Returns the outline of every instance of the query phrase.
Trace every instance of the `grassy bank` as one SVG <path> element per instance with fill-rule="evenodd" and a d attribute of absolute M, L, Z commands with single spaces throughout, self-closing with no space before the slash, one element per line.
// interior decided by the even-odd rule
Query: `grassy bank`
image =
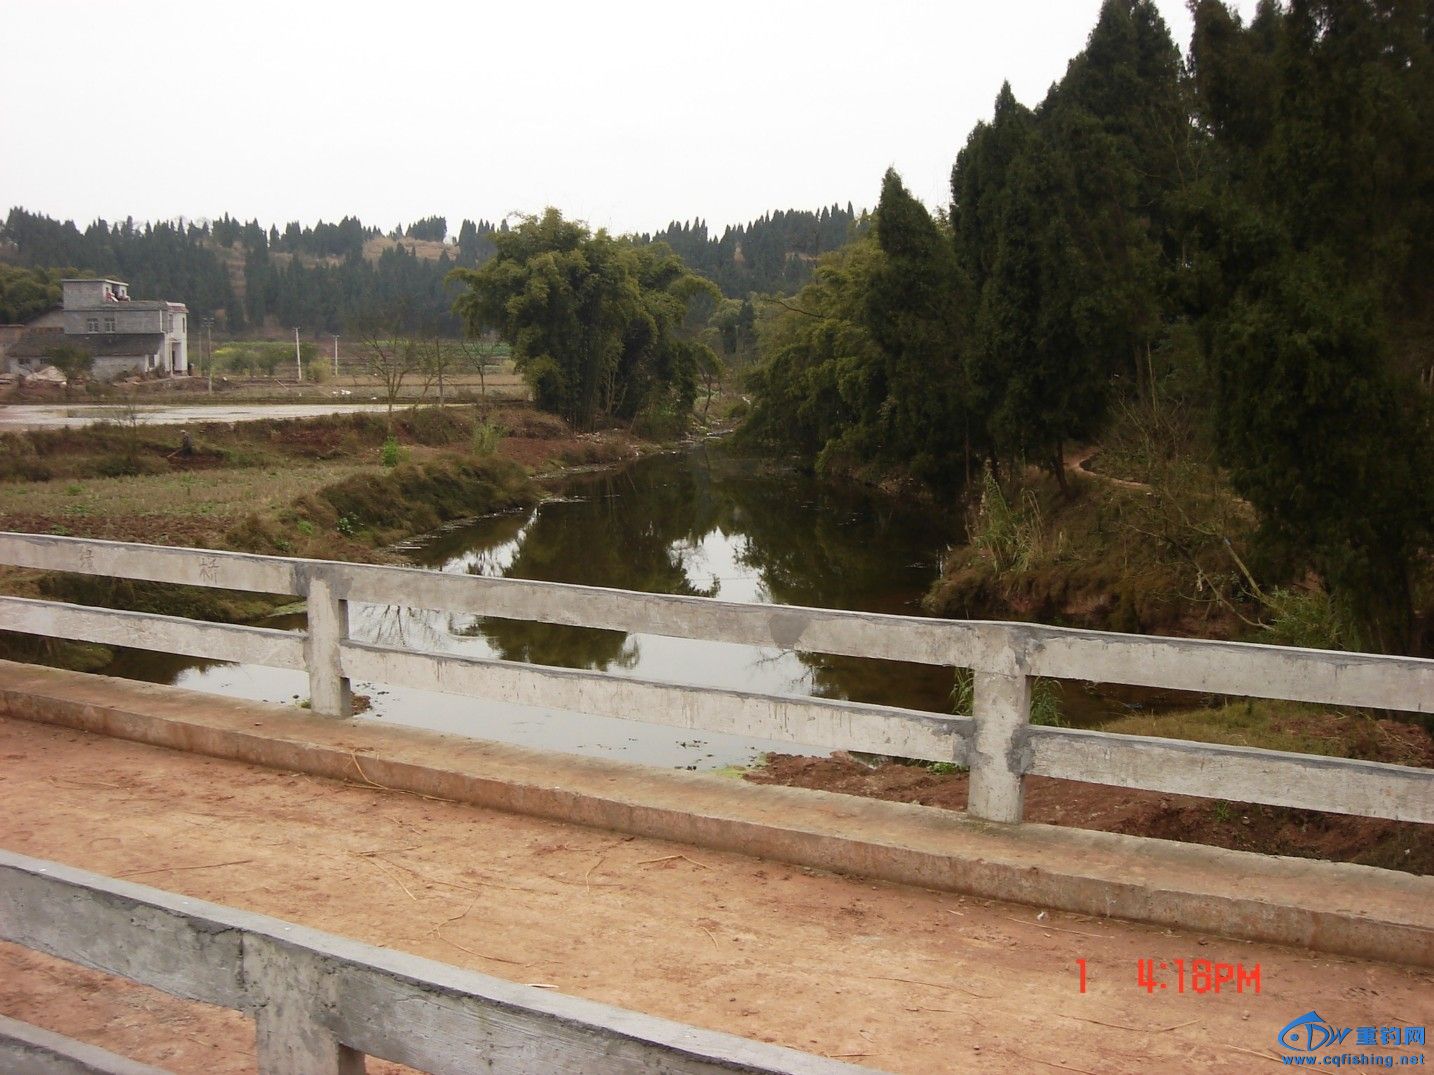
<path fill-rule="evenodd" d="M 928 610 L 938 615 L 1021 619 L 1132 632 L 1220 638 L 1334 649 L 1379 649 L 1378 633 L 1349 594 L 1333 595 L 1308 558 L 1264 530 L 1252 506 L 1235 493 L 1206 430 L 1178 407 L 1125 406 L 1098 443 L 1067 450 L 1060 483 L 1048 472 L 1006 465 L 998 479 L 987 470 L 966 493 L 970 543 L 953 551 L 926 602 Z M 1409 569 L 1415 620 L 1402 652 L 1423 656 L 1434 654 L 1434 558 L 1426 552 L 1411 559 Z"/>
<path fill-rule="evenodd" d="M 1160 486 L 1086 471 L 1072 459 L 1064 492 L 1048 474 L 1027 471 L 1018 482 L 998 482 L 988 473 L 973 493 L 969 517 L 969 544 L 954 550 L 926 601 L 928 611 L 942 616 L 1012 618 L 1131 632 L 1158 632 L 1200 637 L 1229 637 L 1240 634 L 1252 617 L 1240 567 L 1255 521 L 1242 503 L 1211 473 Z"/>
<path fill-rule="evenodd" d="M 344 414 L 311 419 L 199 425 L 190 428 L 191 450 L 182 450 L 182 431 L 173 427 L 114 426 L 8 434 L 0 439 L 0 529 L 364 562 L 401 560 L 389 546 L 452 521 L 532 505 L 540 494 L 528 471 L 629 458 L 636 450 L 624 434 L 578 435 L 559 420 L 524 406 L 484 408 L 406 409 L 396 410 L 391 427 L 382 414 Z M 0 589 L 8 593 L 226 622 L 253 620 L 292 601 L 292 597 L 162 585 L 99 577 L 0 568 Z M 102 647 L 8 635 L 0 649 L 5 656 L 91 670 L 104 664 L 110 654 Z"/>

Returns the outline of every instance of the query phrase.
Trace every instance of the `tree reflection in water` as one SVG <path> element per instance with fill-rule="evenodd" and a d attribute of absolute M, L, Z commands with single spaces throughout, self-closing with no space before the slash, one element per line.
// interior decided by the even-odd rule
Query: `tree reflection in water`
<path fill-rule="evenodd" d="M 609 587 L 640 591 L 919 615 L 919 598 L 937 574 L 940 556 L 956 530 L 872 493 L 823 485 L 800 475 L 759 470 L 762 465 L 715 449 L 649 458 L 619 471 L 575 477 L 558 486 L 558 496 L 530 512 L 488 519 L 437 536 L 412 554 L 419 564 L 448 571 Z M 513 620 L 421 613 L 377 617 L 372 626 L 419 648 L 453 648 L 456 639 L 478 639 L 503 659 L 577 668 L 632 671 L 654 678 L 682 680 L 684 672 L 733 661 L 713 660 L 715 643 L 681 642 L 609 631 Z M 726 685 L 944 710 L 951 685 L 951 671 L 906 664 L 737 647 L 748 651 L 740 663 L 747 681 Z"/>

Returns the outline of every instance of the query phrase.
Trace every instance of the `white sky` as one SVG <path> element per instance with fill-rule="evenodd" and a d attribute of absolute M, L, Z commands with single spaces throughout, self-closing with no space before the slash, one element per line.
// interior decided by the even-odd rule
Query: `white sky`
<path fill-rule="evenodd" d="M 385 229 L 431 214 L 445 214 L 454 233 L 462 217 L 493 219 L 554 204 L 567 215 L 618 231 L 648 231 L 700 215 L 715 231 L 772 209 L 874 204 L 885 168 L 893 165 L 928 206 L 945 205 L 951 165 L 974 122 L 987 117 L 1004 78 L 1023 102 L 1034 105 L 1082 45 L 1096 18 L 1100 0 L 871 0 L 682 2 L 505 0 L 320 3 L 308 1 L 0 0 L 0 213 L 15 205 L 84 225 L 94 218 L 256 217 L 264 224 L 358 216 Z M 1190 24 L 1183 0 L 1157 0 L 1178 45 L 1188 47 Z M 1238 0 L 1247 19 L 1255 0 Z"/>

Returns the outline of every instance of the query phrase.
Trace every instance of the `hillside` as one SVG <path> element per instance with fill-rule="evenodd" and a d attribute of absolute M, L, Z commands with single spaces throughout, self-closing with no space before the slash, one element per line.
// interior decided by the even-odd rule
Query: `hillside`
<path fill-rule="evenodd" d="M 459 335 L 460 327 L 450 308 L 454 294 L 447 281 L 451 269 L 477 267 L 494 254 L 493 235 L 509 230 L 507 221 L 463 220 L 456 234 L 449 233 L 445 217 L 430 217 L 386 233 L 353 217 L 303 227 L 297 222 L 263 227 L 256 219 L 242 223 L 226 214 L 216 219 L 149 222 L 95 220 L 84 228 L 15 206 L 0 227 L 0 260 L 18 268 L 43 270 L 51 280 L 67 273 L 112 275 L 129 281 L 135 294 L 184 301 L 199 324 L 212 317 L 217 331 L 231 335 L 288 333 L 296 326 L 310 335 L 351 332 L 366 318 L 380 318 L 403 330 L 434 328 L 446 335 Z M 753 291 L 789 293 L 807 282 L 817 255 L 836 248 L 866 227 L 866 215 L 834 206 L 815 211 L 776 211 L 749 223 L 726 228 L 720 237 L 709 234 L 705 223 L 671 224 L 662 232 L 629 237 L 636 245 L 667 243 L 692 268 L 714 280 L 730 298 L 743 298 Z"/>

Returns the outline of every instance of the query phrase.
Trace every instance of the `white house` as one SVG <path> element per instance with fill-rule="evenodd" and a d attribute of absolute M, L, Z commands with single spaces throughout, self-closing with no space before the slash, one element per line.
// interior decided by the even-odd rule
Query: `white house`
<path fill-rule="evenodd" d="M 62 312 L 59 326 L 31 324 L 30 329 L 5 352 L 7 369 L 17 373 L 47 365 L 46 353 L 58 345 L 80 346 L 94 358 L 93 376 L 107 379 L 130 372 L 188 374 L 186 305 L 167 301 L 129 299 L 127 282 L 109 279 L 63 279 L 62 284 Z"/>

